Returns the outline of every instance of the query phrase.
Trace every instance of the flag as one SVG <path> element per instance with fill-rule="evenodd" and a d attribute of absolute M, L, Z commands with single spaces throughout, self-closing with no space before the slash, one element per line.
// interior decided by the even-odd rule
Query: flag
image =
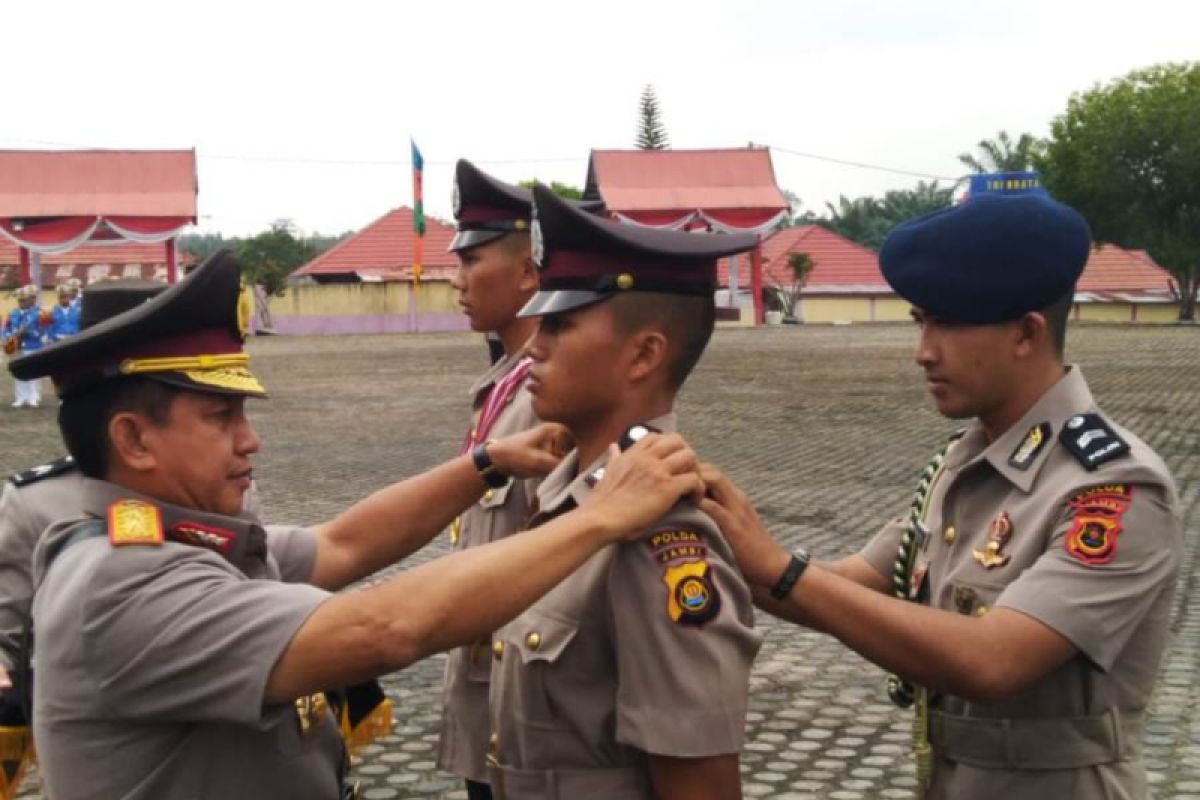
<path fill-rule="evenodd" d="M 426 227 L 423 203 L 423 158 L 415 142 L 410 139 L 412 158 L 413 196 L 413 227 L 414 231 L 413 262 L 413 273 L 414 285 L 419 285 L 422 272 L 423 250 L 423 238 L 426 231 Z"/>

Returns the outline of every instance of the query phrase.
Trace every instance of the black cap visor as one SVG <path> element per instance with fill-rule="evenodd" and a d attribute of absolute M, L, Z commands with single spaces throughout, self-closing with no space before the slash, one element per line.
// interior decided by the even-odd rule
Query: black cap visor
<path fill-rule="evenodd" d="M 504 231 L 477 229 L 461 230 L 457 232 L 449 247 L 447 252 L 460 252 L 497 240 L 512 231 Z"/>
<path fill-rule="evenodd" d="M 516 315 L 520 318 L 538 316 L 563 312 L 585 307 L 607 299 L 613 296 L 616 292 L 604 292 L 588 290 L 550 290 L 537 292 Z"/>

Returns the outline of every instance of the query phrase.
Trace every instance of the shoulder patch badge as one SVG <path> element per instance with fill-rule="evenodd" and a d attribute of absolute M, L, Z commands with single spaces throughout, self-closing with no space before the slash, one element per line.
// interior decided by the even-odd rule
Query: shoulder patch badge
<path fill-rule="evenodd" d="M 719 592 L 711 577 L 707 546 L 702 535 L 696 531 L 683 529 L 658 531 L 644 540 L 654 559 L 664 567 L 662 579 L 667 589 L 667 615 L 672 623 L 700 627 L 715 618 L 720 611 L 721 601 Z"/>
<path fill-rule="evenodd" d="M 1025 437 L 1011 455 L 1008 461 L 1009 465 L 1017 469 L 1024 470 L 1029 468 L 1052 435 L 1052 428 L 1049 423 L 1044 422 L 1030 428 Z"/>
<path fill-rule="evenodd" d="M 1096 412 L 1072 416 L 1066 423 L 1059 435 L 1060 440 L 1084 467 L 1090 471 L 1107 462 L 1127 454 L 1131 448 Z"/>
<path fill-rule="evenodd" d="M 1073 496 L 1068 504 L 1072 512 L 1071 526 L 1066 535 L 1064 542 L 1067 553 L 1080 562 L 1090 566 L 1109 563 L 1116 553 L 1118 535 L 1123 529 L 1120 520 L 1132 501 L 1132 486 L 1125 484 L 1105 484 L 1084 489 Z"/>
<path fill-rule="evenodd" d="M 720 595 L 711 578 L 710 567 L 707 561 L 686 561 L 674 566 L 670 566 L 664 571 L 663 580 L 668 589 L 667 612 L 670 620 L 678 624 L 699 627 L 714 619 L 720 611 L 721 601 Z"/>
<path fill-rule="evenodd" d="M 109 506 L 107 515 L 109 542 L 114 546 L 137 545 L 161 545 L 163 541 L 163 528 L 160 510 L 155 506 L 144 501 L 133 499 L 121 499 Z"/>
<path fill-rule="evenodd" d="M 644 540 L 656 560 L 663 566 L 686 560 L 707 560 L 708 550 L 702 536 L 697 532 L 686 530 L 669 530 L 656 533 Z"/>
<path fill-rule="evenodd" d="M 54 461 L 19 472 L 9 477 L 9 482 L 18 487 L 25 486 L 46 478 L 63 474 L 74 470 L 76 466 L 72 456 L 68 455 Z"/>

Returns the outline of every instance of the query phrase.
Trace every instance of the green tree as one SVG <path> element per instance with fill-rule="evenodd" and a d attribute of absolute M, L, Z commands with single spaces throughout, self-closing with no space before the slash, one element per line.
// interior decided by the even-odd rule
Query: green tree
<path fill-rule="evenodd" d="M 289 274 L 319 254 L 312 240 L 295 236 L 289 220 L 278 220 L 272 224 L 270 230 L 239 242 L 236 248 L 237 254 L 242 263 L 243 274 L 246 282 L 263 284 L 269 295 L 282 295 Z"/>
<path fill-rule="evenodd" d="M 1054 120 L 1044 154 L 1037 161 L 1049 193 L 1080 211 L 1088 221 L 1097 240 L 1148 251 L 1151 257 L 1171 273 L 1170 287 L 1180 305 L 1179 320 L 1195 321 L 1200 274 L 1200 63 L 1173 63 L 1137 70 L 1109 83 L 1071 96 L 1065 112 Z"/>
<path fill-rule="evenodd" d="M 639 102 L 639 118 L 636 145 L 639 149 L 650 150 L 660 150 L 669 148 L 668 137 L 662 120 L 657 97 L 652 85 L 647 85 L 644 89 Z"/>
<path fill-rule="evenodd" d="M 886 192 L 882 198 L 867 196 L 851 199 L 840 195 L 837 205 L 826 203 L 828 215 L 815 221 L 833 232 L 873 250 L 878 250 L 891 229 L 903 222 L 949 206 L 952 200 L 953 186 L 942 187 L 937 181 L 929 182 L 920 181 L 913 189 L 893 190 Z"/>
<path fill-rule="evenodd" d="M 995 139 L 984 139 L 977 143 L 977 154 L 963 153 L 958 156 L 959 161 L 975 173 L 1008 172 L 1020 172 L 1032 170 L 1041 148 L 1039 140 L 1027 133 L 1023 133 L 1014 141 L 1006 131 L 1001 130 Z"/>
<path fill-rule="evenodd" d="M 772 286 L 776 301 L 783 312 L 786 320 L 793 321 L 798 321 L 797 309 L 801 293 L 815 264 L 811 256 L 805 252 L 794 252 L 789 254 L 787 260 L 789 274 L 789 280 L 783 282 L 773 281 Z"/>
<path fill-rule="evenodd" d="M 810 210 L 801 211 L 803 204 L 802 200 L 795 192 L 788 190 L 783 190 L 783 194 L 788 204 L 787 213 L 776 228 L 783 229 L 800 225 L 812 224 L 817 221 L 816 214 Z"/>
<path fill-rule="evenodd" d="M 555 181 L 553 181 L 549 184 L 549 188 L 558 196 L 567 199 L 574 200 L 578 200 L 582 198 L 583 194 L 582 190 L 575 186 Z M 518 182 L 518 186 L 522 188 L 531 189 L 537 181 L 536 179 L 526 179 Z"/>

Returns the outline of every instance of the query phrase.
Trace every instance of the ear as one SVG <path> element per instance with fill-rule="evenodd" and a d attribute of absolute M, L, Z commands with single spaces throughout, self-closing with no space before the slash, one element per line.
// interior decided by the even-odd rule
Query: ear
<path fill-rule="evenodd" d="M 1049 336 L 1048 324 L 1044 315 L 1039 312 L 1027 312 L 1017 323 L 1017 338 L 1015 342 L 1015 354 L 1018 358 L 1026 359 L 1048 346 Z"/>
<path fill-rule="evenodd" d="M 154 469 L 157 465 L 157 459 L 151 447 L 148 446 L 147 435 L 152 426 L 146 418 L 134 412 L 119 412 L 109 419 L 108 431 L 111 453 L 114 463 L 120 464 L 131 471 L 146 472 Z"/>
<path fill-rule="evenodd" d="M 518 284 L 519 288 L 522 292 L 536 292 L 539 287 L 539 271 L 536 264 L 533 259 L 531 254 L 527 252 L 520 260 L 521 272 Z"/>
<path fill-rule="evenodd" d="M 641 382 L 662 369 L 668 357 L 668 340 L 663 332 L 655 328 L 644 328 L 629 339 L 632 358 L 630 362 L 628 376 L 631 383 Z"/>

